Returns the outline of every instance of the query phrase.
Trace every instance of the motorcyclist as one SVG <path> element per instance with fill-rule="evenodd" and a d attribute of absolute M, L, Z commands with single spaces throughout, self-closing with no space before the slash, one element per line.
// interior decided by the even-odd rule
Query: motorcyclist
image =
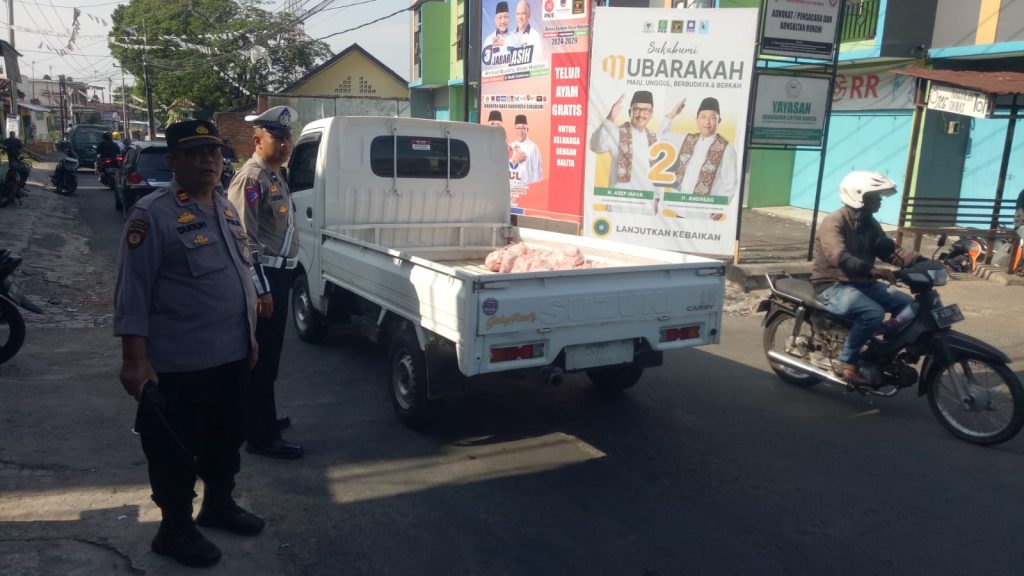
<path fill-rule="evenodd" d="M 20 186 L 24 187 L 29 174 L 29 166 L 21 160 L 21 156 L 23 148 L 22 142 L 17 136 L 16 132 L 10 130 L 9 136 L 0 143 L 6 151 L 8 157 L 9 167 L 17 171 L 20 177 Z"/>
<path fill-rule="evenodd" d="M 101 137 L 102 139 L 96 148 L 96 154 L 97 158 L 112 158 L 116 159 L 120 152 L 120 149 L 113 140 L 113 135 L 109 132 L 104 132 Z"/>
<path fill-rule="evenodd" d="M 885 311 L 895 315 L 913 301 L 912 297 L 893 286 L 896 279 L 892 269 L 875 266 L 876 256 L 896 266 L 907 266 L 921 259 L 920 254 L 900 247 L 888 254 L 876 254 L 877 241 L 885 236 L 880 224 L 873 216 L 880 208 L 882 198 L 896 194 L 895 183 L 880 173 L 861 171 L 854 171 L 845 176 L 840 185 L 840 199 L 844 206 L 825 217 L 815 237 L 813 266 L 810 280 L 815 287 L 818 299 L 831 313 L 849 320 L 853 323 L 839 357 L 841 364 L 838 371 L 845 381 L 853 385 L 863 386 L 870 384 L 859 372 L 860 350 L 881 327 Z M 887 285 L 877 279 L 888 281 Z"/>
<path fill-rule="evenodd" d="M 117 146 L 119 151 L 122 155 L 125 149 L 125 144 L 122 140 L 122 134 L 118 131 L 114 131 L 112 134 L 112 138 L 114 142 Z"/>
<path fill-rule="evenodd" d="M 98 180 L 103 181 L 104 177 L 103 168 L 103 160 L 108 158 L 113 160 L 116 167 L 116 159 L 120 154 L 120 147 L 114 142 L 112 133 L 108 132 L 104 132 L 101 137 L 101 141 L 96 147 L 96 152 L 95 169 Z"/>

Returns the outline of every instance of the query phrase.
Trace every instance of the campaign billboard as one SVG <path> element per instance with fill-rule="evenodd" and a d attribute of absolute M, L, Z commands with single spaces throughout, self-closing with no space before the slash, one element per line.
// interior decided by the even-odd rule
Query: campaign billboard
<path fill-rule="evenodd" d="M 830 87 L 830 79 L 792 76 L 775 76 L 762 74 L 758 77 L 753 122 L 750 142 L 754 145 L 772 144 L 783 145 L 821 146 L 824 132 L 824 124 Z"/>
<path fill-rule="evenodd" d="M 482 21 L 480 106 L 482 123 L 499 127 L 506 132 L 512 213 L 580 223 L 584 172 L 590 9 L 588 0 L 482 0 Z"/>
<path fill-rule="evenodd" d="M 593 16 L 593 44 L 587 131 L 588 146 L 584 210 L 584 230 L 586 235 L 672 250 L 725 255 L 733 252 L 740 198 L 740 173 L 742 169 L 757 27 L 757 9 L 702 10 L 598 8 Z"/>

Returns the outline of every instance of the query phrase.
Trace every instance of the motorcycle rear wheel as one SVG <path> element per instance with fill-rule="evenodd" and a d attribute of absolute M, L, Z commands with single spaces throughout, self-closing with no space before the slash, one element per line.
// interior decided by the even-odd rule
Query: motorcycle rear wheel
<path fill-rule="evenodd" d="M 961 402 L 950 375 L 951 366 L 939 366 L 932 370 L 928 377 L 928 400 L 934 414 L 944 427 L 960 439 L 977 444 L 988 445 L 1004 442 L 1014 437 L 1024 425 L 1024 388 L 1014 372 L 1003 364 L 977 355 L 965 354 L 957 358 L 953 366 L 966 380 L 970 388 L 971 398 L 967 403 Z"/>
<path fill-rule="evenodd" d="M 786 355 L 786 345 L 792 334 L 794 323 L 796 319 L 793 315 L 786 313 L 778 313 L 768 323 L 763 334 L 763 346 L 765 353 L 773 350 Z M 813 386 L 819 383 L 820 379 L 769 360 L 769 364 L 773 371 L 784 381 L 798 387 L 805 388 Z M 799 335 L 811 338 L 811 331 L 805 323 Z"/>
<path fill-rule="evenodd" d="M 17 354 L 24 342 L 26 331 L 24 320 L 16 306 L 5 298 L 0 297 L 0 364 L 4 363 Z"/>

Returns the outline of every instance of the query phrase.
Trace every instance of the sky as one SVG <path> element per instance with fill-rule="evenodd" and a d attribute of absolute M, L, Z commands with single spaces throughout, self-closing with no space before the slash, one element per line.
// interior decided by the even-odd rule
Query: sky
<path fill-rule="evenodd" d="M 15 29 L 15 47 L 23 55 L 19 60 L 22 76 L 40 78 L 48 73 L 52 77 L 61 74 L 105 88 L 110 78 L 115 86 L 121 82 L 121 72 L 110 55 L 105 37 L 110 30 L 112 12 L 118 5 L 129 3 L 97 0 L 16 0 L 14 4 L 14 21 L 16 27 L 51 32 L 46 35 Z M 409 12 L 404 12 L 391 18 L 355 31 L 336 36 L 325 40 L 336 54 L 356 42 L 404 78 L 409 76 Z M 371 21 L 409 6 L 409 0 L 335 0 L 329 9 L 315 15 L 306 21 L 305 30 L 310 37 L 318 38 Z M 78 38 L 73 50 L 63 57 L 54 53 L 55 48 L 65 49 L 69 39 L 75 6 L 80 9 Z M 3 39 L 8 40 L 8 9 L 7 0 L 0 5 L 0 24 L 4 33 Z M 288 0 L 268 0 L 261 6 L 268 11 L 280 11 Z M 308 8 L 320 0 L 297 0 Z M 107 101 L 107 90 L 95 92 Z M 132 86 L 133 80 L 129 76 L 125 83 Z"/>

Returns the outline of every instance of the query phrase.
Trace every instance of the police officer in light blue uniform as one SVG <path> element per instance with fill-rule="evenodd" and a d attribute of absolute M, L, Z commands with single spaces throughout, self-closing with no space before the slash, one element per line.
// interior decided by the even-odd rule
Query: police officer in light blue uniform
<path fill-rule="evenodd" d="M 257 269 L 259 299 L 257 304 L 258 320 L 256 336 L 261 352 L 260 359 L 253 370 L 251 384 L 246 393 L 246 448 L 248 452 L 269 457 L 289 459 L 301 458 L 304 451 L 302 446 L 283 439 L 280 431 L 292 422 L 288 417 L 279 418 L 276 411 L 275 388 L 287 319 L 289 291 L 293 283 L 298 251 L 298 239 L 288 186 L 281 169 L 289 157 L 292 149 L 290 125 L 297 117 L 297 110 L 287 106 L 277 106 L 257 115 L 245 116 L 254 125 L 254 154 L 234 176 L 228 190 L 228 197 L 237 208 L 247 231 L 259 253 Z"/>
<path fill-rule="evenodd" d="M 175 172 L 171 185 L 139 199 L 126 221 L 120 243 L 115 300 L 114 335 L 122 337 L 123 357 L 120 379 L 126 391 L 141 401 L 135 422 L 147 460 L 153 500 L 162 511 L 162 522 L 152 545 L 153 551 L 194 567 L 215 564 L 222 553 L 202 535 L 195 525 L 217 528 L 244 535 L 255 535 L 263 529 L 263 520 L 239 507 L 233 499 L 234 478 L 239 470 L 242 435 L 241 395 L 259 351 L 255 337 L 256 303 L 249 240 L 235 208 L 217 192 L 222 165 L 221 144 L 215 126 L 202 120 L 173 123 L 166 131 L 168 166 Z M 191 515 L 196 475 L 205 481 L 204 503 L 194 523 Z"/>

